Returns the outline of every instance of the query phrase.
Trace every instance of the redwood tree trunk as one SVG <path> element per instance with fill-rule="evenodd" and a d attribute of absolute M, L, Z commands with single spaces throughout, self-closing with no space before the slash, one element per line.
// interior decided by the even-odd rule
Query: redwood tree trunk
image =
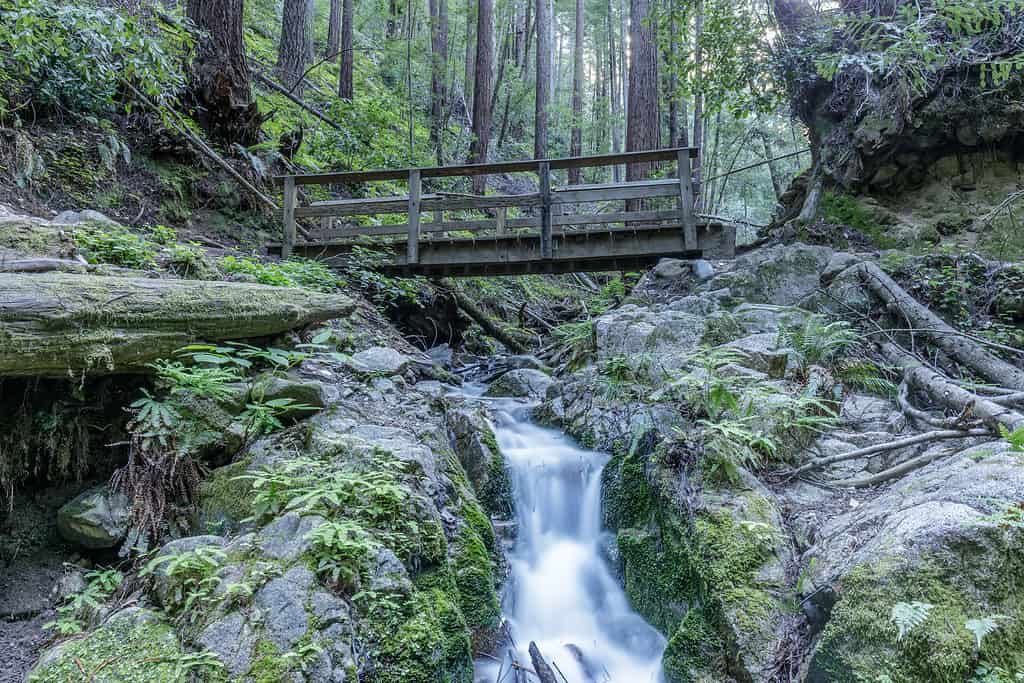
<path fill-rule="evenodd" d="M 342 16 L 342 0 L 331 0 L 328 29 L 328 39 L 325 54 L 331 61 L 336 60 L 340 49 L 340 39 Z"/>
<path fill-rule="evenodd" d="M 631 0 L 631 61 L 629 71 L 629 97 L 626 151 L 639 151 L 660 148 L 660 120 L 658 102 L 658 58 L 649 16 L 650 5 L 649 0 Z M 652 168 L 651 163 L 631 164 L 627 167 L 627 180 L 646 178 Z"/>
<path fill-rule="evenodd" d="M 436 151 L 437 165 L 445 165 L 444 148 L 445 113 L 447 109 L 447 94 L 446 71 L 448 59 L 448 13 L 447 0 L 429 0 L 429 5 L 431 20 L 431 134 L 431 143 Z"/>
<path fill-rule="evenodd" d="M 354 63 L 353 40 L 354 0 L 343 0 L 341 32 L 341 55 L 339 77 L 339 95 L 343 100 L 351 101 L 354 95 L 353 82 L 353 67 Z"/>
<path fill-rule="evenodd" d="M 191 77 L 190 94 L 196 120 L 210 138 L 227 145 L 237 143 L 247 146 L 257 143 L 262 120 L 251 94 L 251 77 L 245 54 L 243 34 L 243 0 L 188 0 L 187 15 L 200 31 L 202 36 L 197 42 Z"/>
<path fill-rule="evenodd" d="M 472 118 L 473 90 L 476 75 L 476 37 L 475 33 L 476 23 L 476 6 L 474 0 L 466 0 L 466 20 L 464 94 L 467 118 Z"/>
<path fill-rule="evenodd" d="M 548 112 L 550 97 L 552 61 L 552 47 L 550 26 L 552 22 L 551 8 L 547 0 L 536 0 L 535 22 L 537 42 L 537 49 L 535 121 L 535 158 L 542 159 L 547 157 L 548 143 Z"/>
<path fill-rule="evenodd" d="M 471 161 L 484 164 L 487 160 L 490 138 L 491 118 L 491 99 L 493 84 L 492 78 L 494 53 L 494 0 L 478 0 L 477 9 L 477 53 L 472 117 L 473 125 L 473 140 L 471 148 Z M 485 189 L 485 176 L 473 176 L 473 191 L 480 195 Z"/>
<path fill-rule="evenodd" d="M 303 87 L 300 82 L 306 69 L 313 57 L 312 22 L 314 11 L 314 0 L 284 0 L 281 34 L 277 66 L 282 83 L 298 95 L 302 94 Z"/>
<path fill-rule="evenodd" d="M 584 19 L 583 0 L 575 0 L 575 25 L 573 79 L 572 106 L 573 119 L 571 132 L 570 155 L 574 157 L 582 156 L 582 91 L 583 69 L 583 45 Z M 580 168 L 569 169 L 568 176 L 570 184 L 580 184 L 582 175 Z"/>

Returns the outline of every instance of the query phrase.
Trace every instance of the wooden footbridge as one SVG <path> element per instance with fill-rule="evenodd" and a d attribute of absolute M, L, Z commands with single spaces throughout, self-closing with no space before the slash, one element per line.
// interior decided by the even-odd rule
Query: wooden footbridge
<path fill-rule="evenodd" d="M 328 261 L 343 260 L 358 244 L 391 255 L 376 268 L 390 275 L 464 276 L 505 275 L 641 269 L 655 264 L 662 257 L 691 258 L 732 258 L 735 248 L 735 227 L 695 216 L 691 161 L 698 151 L 692 147 L 671 149 L 595 156 L 427 168 L 284 176 L 284 219 L 283 242 L 269 246 L 285 257 L 296 255 Z M 553 171 L 640 164 L 668 169 L 675 162 L 674 177 L 603 184 L 553 186 Z M 449 179 L 521 173 L 536 174 L 538 190 L 519 194 L 462 194 L 434 189 L 424 192 L 424 183 L 453 184 Z M 299 187 L 342 186 L 352 192 L 358 185 L 386 181 L 406 181 L 407 195 L 319 200 L 299 204 Z M 405 223 L 385 223 L 369 226 L 337 223 L 345 217 L 404 215 Z M 320 218 L 320 225 L 297 240 L 297 219 Z"/>

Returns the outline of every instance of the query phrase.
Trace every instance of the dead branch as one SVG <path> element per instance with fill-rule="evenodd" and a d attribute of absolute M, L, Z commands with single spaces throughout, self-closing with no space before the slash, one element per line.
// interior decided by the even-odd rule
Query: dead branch
<path fill-rule="evenodd" d="M 512 352 L 518 354 L 524 354 L 527 350 L 527 342 L 517 337 L 513 331 L 504 328 L 501 324 L 490 317 L 469 298 L 462 294 L 450 280 L 445 279 L 440 281 L 441 286 L 445 288 L 450 292 L 459 308 L 474 321 L 490 336 L 503 344 Z"/>
<path fill-rule="evenodd" d="M 0 273 L 40 273 L 60 270 L 72 272 L 81 272 L 87 270 L 88 266 L 81 262 L 69 259 L 37 258 L 35 259 L 28 259 L 5 261 L 0 260 Z"/>
<path fill-rule="evenodd" d="M 534 671 L 538 677 L 541 683 L 558 683 L 554 673 L 540 652 L 535 642 L 531 641 L 529 645 L 529 651 L 533 665 Z"/>
<path fill-rule="evenodd" d="M 287 98 L 301 108 L 338 131 L 342 130 L 342 126 L 330 118 L 320 110 L 308 104 L 285 88 L 260 72 L 255 72 L 255 76 L 258 81 Z"/>
<path fill-rule="evenodd" d="M 951 451 L 941 450 L 933 453 L 927 453 L 875 474 L 869 476 L 829 482 L 833 485 L 851 487 L 867 487 L 885 482 L 921 468 L 942 456 L 951 454 Z"/>
<path fill-rule="evenodd" d="M 987 352 L 979 345 L 965 338 L 929 309 L 918 302 L 875 264 L 870 262 L 863 262 L 856 267 L 861 278 L 869 289 L 890 308 L 898 311 L 910 322 L 909 326 L 921 331 L 933 343 L 955 360 L 970 368 L 989 381 L 1018 390 L 1024 390 L 1024 370 L 1017 367 Z"/>

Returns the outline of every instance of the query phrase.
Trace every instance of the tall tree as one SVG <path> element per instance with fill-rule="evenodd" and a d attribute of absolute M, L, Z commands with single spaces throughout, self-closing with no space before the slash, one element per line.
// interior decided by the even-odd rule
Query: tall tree
<path fill-rule="evenodd" d="M 477 0 L 477 51 L 472 122 L 473 138 L 471 149 L 471 161 L 484 164 L 487 160 L 490 138 L 491 118 L 491 103 L 493 83 L 492 77 L 494 54 L 494 0 Z M 478 194 L 482 194 L 485 187 L 485 176 L 473 176 L 473 191 Z"/>
<path fill-rule="evenodd" d="M 551 92 L 552 68 L 552 40 L 551 27 L 553 19 L 548 0 L 536 0 L 535 23 L 537 40 L 535 117 L 534 154 L 537 159 L 547 158 L 548 149 L 548 114 Z"/>
<path fill-rule="evenodd" d="M 340 49 L 340 38 L 342 18 L 342 0 L 331 0 L 328 27 L 328 38 L 325 56 L 332 61 L 336 60 Z"/>
<path fill-rule="evenodd" d="M 631 22 L 630 43 L 631 61 L 629 69 L 629 98 L 626 147 L 628 152 L 660 148 L 660 119 L 658 101 L 658 56 L 649 14 L 650 0 L 631 0 Z M 627 168 L 627 180 L 644 179 L 652 168 L 651 164 L 630 164 Z"/>
<path fill-rule="evenodd" d="M 187 0 L 187 15 L 200 31 L 201 37 L 196 44 L 196 52 L 191 75 L 190 93 L 197 122 L 210 137 L 227 144 L 236 142 L 248 146 L 257 142 L 262 121 L 251 93 L 251 75 L 246 59 L 243 31 L 244 0 Z"/>
<path fill-rule="evenodd" d="M 447 107 L 447 89 L 446 76 L 448 57 L 448 9 L 447 0 L 429 0 L 431 26 L 431 142 L 435 150 L 438 165 L 444 165 L 444 132 Z"/>
<path fill-rule="evenodd" d="M 465 64 L 464 77 L 464 95 L 467 117 L 472 118 L 473 88 L 476 77 L 476 62 L 477 58 L 476 49 L 476 16 L 477 12 L 475 0 L 466 0 Z"/>
<path fill-rule="evenodd" d="M 288 88 L 301 95 L 303 88 L 301 81 L 304 73 L 313 57 L 312 23 L 314 12 L 314 0 L 285 0 L 282 15 L 282 26 L 277 65 L 281 80 Z"/>
<path fill-rule="evenodd" d="M 610 84 L 611 129 L 612 151 L 617 153 L 622 151 L 622 127 L 620 117 L 621 103 L 620 94 L 623 84 L 618 72 L 617 59 L 618 53 L 616 47 L 615 32 L 612 1 L 608 0 L 606 10 L 606 26 L 608 41 L 608 75 Z M 613 179 L 616 183 L 621 181 L 621 167 L 617 165 L 613 167 Z M 625 57 L 623 52 L 620 58 L 624 61 Z"/>
<path fill-rule="evenodd" d="M 703 50 L 703 37 L 704 13 L 703 0 L 696 0 L 694 38 L 694 61 L 696 77 L 696 84 L 693 102 L 694 109 L 693 116 L 693 124 L 692 145 L 698 148 L 698 154 L 695 160 L 693 171 L 694 181 L 697 195 L 696 206 L 699 210 L 703 202 L 703 193 L 701 188 L 702 166 L 702 158 L 704 154 L 704 117 L 702 88 Z"/>
<path fill-rule="evenodd" d="M 583 116 L 582 95 L 584 40 L 583 42 L 584 26 L 584 5 L 583 0 L 575 0 L 575 22 L 572 109 L 573 118 L 571 131 L 570 156 L 582 156 L 582 120 Z M 571 184 L 580 184 L 582 175 L 580 168 L 569 169 L 568 177 Z"/>
<path fill-rule="evenodd" d="M 354 0 L 343 0 L 340 44 L 339 97 L 350 102 L 354 97 L 353 79 L 354 55 L 353 41 Z"/>

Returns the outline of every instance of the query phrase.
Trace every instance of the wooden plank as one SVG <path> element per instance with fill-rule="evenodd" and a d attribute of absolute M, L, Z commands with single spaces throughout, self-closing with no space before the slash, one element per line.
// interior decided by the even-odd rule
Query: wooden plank
<path fill-rule="evenodd" d="M 556 188 L 555 187 L 554 192 L 559 193 L 571 191 L 588 190 L 600 190 L 621 187 L 644 187 L 667 186 L 675 187 L 678 181 L 672 178 L 666 179 L 648 179 L 626 182 L 572 185 Z"/>
<path fill-rule="evenodd" d="M 286 259 L 290 257 L 293 251 L 293 246 L 296 241 L 296 210 L 297 190 L 294 176 L 285 177 L 284 192 L 282 257 Z"/>
<path fill-rule="evenodd" d="M 495 224 L 495 230 L 498 235 L 503 235 L 506 233 L 507 213 L 507 209 L 503 207 L 498 209 Z"/>
<path fill-rule="evenodd" d="M 693 187 L 693 181 L 690 156 L 681 152 L 678 156 L 678 175 L 679 209 L 680 220 L 683 225 L 684 242 L 687 249 L 697 249 L 696 217 L 694 211 L 695 201 Z"/>
<path fill-rule="evenodd" d="M 531 207 L 541 205 L 540 194 L 524 194 L 518 195 L 457 196 L 422 195 L 421 200 L 421 211 L 447 211 L 507 207 Z M 356 202 L 345 200 L 301 207 L 295 210 L 296 216 L 304 217 L 319 216 L 349 216 L 406 213 L 408 208 L 408 197 L 390 197 L 382 199 L 360 200 Z"/>
<path fill-rule="evenodd" d="M 407 262 L 417 264 L 419 256 L 420 222 L 420 211 L 421 179 L 419 170 L 414 169 L 409 171 L 408 229 L 407 250 Z"/>
<path fill-rule="evenodd" d="M 697 153 L 696 148 L 667 148 L 669 149 L 550 159 L 543 161 L 549 164 L 549 169 L 565 169 L 672 160 L 682 151 L 694 157 Z M 433 178 L 523 172 L 536 172 L 538 161 L 513 161 L 482 164 L 420 168 L 421 178 Z M 352 184 L 377 181 L 402 180 L 408 176 L 409 169 L 382 170 L 296 175 L 296 184 L 301 185 Z M 279 175 L 278 180 L 285 178 Z"/>
<path fill-rule="evenodd" d="M 550 164 L 545 161 L 538 164 L 538 170 L 540 183 L 541 207 L 541 224 L 540 247 L 541 258 L 550 260 L 553 256 L 552 233 L 552 203 L 550 179 Z"/>
<path fill-rule="evenodd" d="M 667 184 L 650 185 L 646 184 L 622 184 L 618 186 L 606 186 L 598 189 L 580 190 L 560 190 L 554 195 L 553 202 L 561 204 L 570 203 L 625 200 L 660 197 L 672 197 L 678 194 L 678 182 L 674 180 Z"/>

